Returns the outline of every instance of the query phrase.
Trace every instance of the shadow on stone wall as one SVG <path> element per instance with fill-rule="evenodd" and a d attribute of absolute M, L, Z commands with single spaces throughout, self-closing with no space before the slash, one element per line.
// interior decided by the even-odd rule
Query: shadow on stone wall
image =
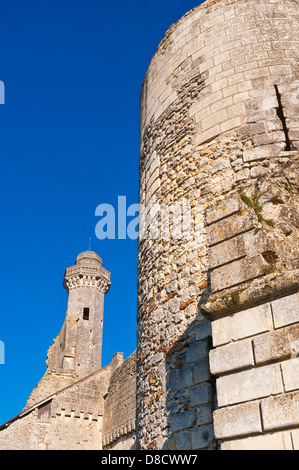
<path fill-rule="evenodd" d="M 209 286 L 204 292 L 198 304 L 198 315 L 196 320 L 192 322 L 185 332 L 166 352 L 167 392 L 166 401 L 169 437 L 164 445 L 164 449 L 173 450 L 217 449 L 217 445 L 214 436 L 212 415 L 216 405 L 215 379 L 210 375 L 209 358 L 209 352 L 212 347 L 211 326 L 210 320 L 201 310 L 201 306 L 208 298 L 210 294 Z"/>

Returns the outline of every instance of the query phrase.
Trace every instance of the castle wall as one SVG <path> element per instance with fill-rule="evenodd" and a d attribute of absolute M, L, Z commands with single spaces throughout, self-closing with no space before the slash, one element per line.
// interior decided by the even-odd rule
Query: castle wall
<path fill-rule="evenodd" d="M 28 398 L 26 405 L 24 409 L 28 409 L 45 398 L 53 394 L 58 390 L 60 390 L 70 385 L 78 380 L 78 376 L 74 372 L 73 370 L 68 371 L 63 369 L 50 369 L 48 368 L 44 375 L 33 390 Z"/>
<path fill-rule="evenodd" d="M 0 449 L 4 450 L 96 450 L 101 449 L 101 424 L 102 418 L 98 417 L 96 421 L 82 418 L 67 416 L 59 416 L 43 422 L 37 419 L 37 409 L 18 420 L 12 423 L 5 431 L 1 431 L 0 436 Z"/>
<path fill-rule="evenodd" d="M 0 450 L 26 450 L 102 450 L 102 436 L 104 405 L 104 396 L 108 390 L 111 370 L 108 366 L 49 397 L 44 397 L 44 402 L 35 405 L 2 426 L 0 433 Z M 42 408 L 45 404 L 45 411 L 41 413 Z"/>
<path fill-rule="evenodd" d="M 213 322 L 213 340 L 215 347 L 211 352 L 211 370 L 216 376 L 218 407 L 214 414 L 214 424 L 216 437 L 221 441 L 221 449 L 226 450 L 258 449 L 299 450 L 299 347 L 299 294 L 297 293 L 234 314 L 228 317 L 224 317 Z"/>
<path fill-rule="evenodd" d="M 49 385 L 42 387 L 43 380 L 50 380 L 44 377 L 39 384 L 38 394 L 33 392 L 24 411 L 0 427 L 0 449 L 27 450 L 100 450 L 104 449 L 123 450 L 132 450 L 136 448 L 136 355 L 134 351 L 124 362 L 122 353 L 116 353 L 108 366 L 60 390 L 54 390 L 55 374 L 53 380 L 53 395 L 46 395 Z M 33 398 L 39 397 L 43 397 L 41 401 L 32 403 Z"/>
<path fill-rule="evenodd" d="M 215 435 L 221 445 L 221 449 L 241 450 L 246 449 L 275 449 L 287 450 L 298 449 L 299 417 L 298 382 L 299 362 L 299 254 L 298 193 L 293 189 L 291 195 L 282 184 L 280 188 L 272 174 L 272 182 L 256 181 L 253 189 L 260 190 L 256 204 L 252 205 L 253 199 L 239 192 L 228 199 L 221 201 L 207 211 L 209 253 L 211 270 L 211 294 L 207 302 L 202 307 L 212 318 L 213 348 L 210 353 L 210 371 L 216 378 L 217 408 L 213 416 Z M 262 214 L 271 214 L 272 219 L 257 218 Z M 281 173 L 277 180 L 281 181 Z M 246 187 L 248 195 L 250 187 Z"/>
<path fill-rule="evenodd" d="M 103 442 L 104 449 L 121 450 L 132 450 L 136 448 L 136 353 L 134 352 L 123 362 L 118 366 L 116 370 L 112 373 L 108 393 L 105 398 L 104 407 Z"/>
<path fill-rule="evenodd" d="M 147 216 L 153 203 L 167 207 L 183 201 L 190 208 L 196 231 L 191 237 L 174 237 L 174 222 L 169 237 L 149 232 L 140 239 L 138 251 L 137 441 L 139 448 L 204 449 L 234 446 L 240 438 L 262 434 L 264 444 L 272 431 L 278 431 L 273 439 L 294 439 L 297 417 L 291 424 L 288 420 L 265 425 L 266 408 L 275 394 L 277 414 L 283 417 L 283 409 L 278 407 L 278 400 L 295 400 L 293 391 L 286 387 L 283 369 L 293 364 L 290 354 L 259 360 L 254 349 L 264 333 L 266 339 L 280 332 L 287 349 L 295 339 L 298 331 L 293 324 L 291 337 L 288 322 L 278 328 L 274 318 L 252 334 L 249 329 L 237 340 L 230 338 L 219 344 L 215 335 L 218 318 L 232 325 L 241 311 L 247 319 L 249 307 L 257 317 L 260 309 L 273 308 L 274 302 L 298 291 L 297 273 L 298 267 L 298 105 L 299 75 L 298 0 L 253 0 L 206 1 L 186 15 L 168 31 L 151 63 L 142 87 L 140 123 L 140 203 L 144 204 Z M 258 382 L 264 371 L 273 385 L 266 390 L 256 387 L 256 395 L 230 391 L 230 379 L 238 390 L 243 378 Z M 244 418 L 244 430 L 227 431 L 239 405 L 239 419 Z M 230 356 L 230 347 L 238 349 L 235 363 L 216 366 L 225 352 Z M 250 408 L 259 409 L 254 429 L 246 428 L 246 418 L 251 424 Z"/>

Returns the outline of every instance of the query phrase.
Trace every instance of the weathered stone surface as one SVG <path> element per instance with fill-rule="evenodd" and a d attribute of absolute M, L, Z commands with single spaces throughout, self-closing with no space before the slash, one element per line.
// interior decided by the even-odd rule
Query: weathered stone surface
<path fill-rule="evenodd" d="M 198 361 L 206 357 L 207 357 L 209 349 L 208 341 L 204 339 L 204 340 L 201 341 L 197 343 L 193 344 L 187 349 L 186 356 L 186 362 L 189 363 L 193 363 Z"/>
<path fill-rule="evenodd" d="M 236 343 L 232 343 L 215 349 L 210 352 L 210 369 L 212 374 L 217 376 L 226 373 L 230 371 L 236 371 L 243 368 L 253 366 L 254 362 L 252 344 L 251 340 L 243 340 Z"/>
<path fill-rule="evenodd" d="M 247 370 L 218 378 L 216 383 L 217 387 L 217 394 L 219 406 L 231 405 L 236 403 L 240 403 L 255 399 L 277 394 L 283 392 L 283 384 L 279 365 L 270 365 L 259 368 Z"/>
<path fill-rule="evenodd" d="M 291 432 L 279 432 L 258 436 L 245 438 L 238 440 L 229 441 L 221 444 L 221 450 L 236 451 L 244 450 L 251 451 L 259 451 L 274 450 L 278 451 L 289 450 L 293 450 Z"/>
<path fill-rule="evenodd" d="M 197 406 L 202 405 L 206 403 L 211 402 L 212 398 L 212 389 L 211 384 L 207 383 L 205 383 L 190 389 L 190 405 L 193 406 Z"/>
<path fill-rule="evenodd" d="M 196 418 L 195 410 L 194 409 L 190 409 L 190 410 L 173 415 L 172 420 L 172 425 L 173 431 L 180 431 L 184 429 L 192 427 L 195 422 Z"/>
<path fill-rule="evenodd" d="M 195 330 L 196 332 L 196 340 L 199 341 L 203 339 L 205 339 L 211 336 L 212 332 L 211 331 L 211 323 L 209 322 L 202 322 L 204 323 L 199 323 Z"/>
<path fill-rule="evenodd" d="M 257 220 L 254 213 L 245 210 L 230 217 L 208 227 L 207 228 L 207 236 L 209 245 L 212 246 L 220 242 L 254 228 L 257 227 Z"/>
<path fill-rule="evenodd" d="M 221 202 L 216 206 L 212 208 L 207 209 L 206 216 L 206 221 L 207 225 L 209 225 L 227 217 L 239 211 L 240 209 L 240 199 L 235 197 L 235 198 L 228 199 L 227 201 L 222 201 L 222 205 Z"/>
<path fill-rule="evenodd" d="M 181 432 L 177 435 L 176 440 L 176 450 L 190 450 L 192 445 L 191 442 L 191 438 L 190 433 L 186 432 Z"/>
<path fill-rule="evenodd" d="M 276 300 L 272 302 L 272 307 L 275 326 L 277 328 L 294 323 L 299 322 L 299 293 L 280 299 Z"/>
<path fill-rule="evenodd" d="M 209 365 L 208 361 L 205 359 L 197 361 L 196 361 L 194 365 L 192 366 L 193 368 L 193 376 L 194 384 L 198 384 L 204 382 L 210 381 L 211 377 Z"/>
<path fill-rule="evenodd" d="M 212 425 L 208 425 L 206 426 L 201 426 L 203 427 L 193 429 L 191 434 L 192 444 L 192 450 L 203 449 L 208 447 L 214 440 L 214 432 L 213 427 Z"/>
<path fill-rule="evenodd" d="M 285 296 L 293 293 L 299 290 L 299 271 L 295 270 L 288 272 L 275 272 L 260 278 L 258 278 L 235 287 L 229 288 L 211 295 L 207 301 L 201 305 L 201 309 L 213 318 L 226 314 L 258 305 L 269 301 L 280 296 Z"/>
<path fill-rule="evenodd" d="M 181 388 L 190 387 L 193 383 L 193 374 L 192 367 L 188 366 L 177 371 L 177 380 L 180 387 Z"/>
<path fill-rule="evenodd" d="M 211 280 L 212 292 L 216 292 L 227 288 L 232 286 L 237 285 L 254 278 L 261 276 L 266 273 L 267 268 L 269 266 L 265 260 L 262 255 L 255 255 L 255 256 L 237 261 L 216 269 L 211 273 Z"/>
<path fill-rule="evenodd" d="M 122 355 L 114 355 L 112 362 L 112 368 L 108 391 L 104 399 L 103 436 L 103 442 L 109 447 L 116 450 L 125 450 L 130 449 L 131 444 L 134 449 L 135 441 L 136 400 L 136 353 L 134 352 L 124 361 Z M 117 441 L 120 436 L 123 436 L 120 442 Z"/>
<path fill-rule="evenodd" d="M 273 155 L 271 146 L 260 146 L 262 147 L 257 147 L 253 149 L 247 150 L 244 153 L 243 158 L 244 162 L 250 162 L 258 160 L 264 160 L 265 158 L 269 158 Z"/>
<path fill-rule="evenodd" d="M 272 361 L 290 358 L 292 354 L 298 350 L 299 336 L 299 324 L 298 324 L 268 333 L 253 340 L 255 358 L 257 364 L 263 364 Z"/>
<path fill-rule="evenodd" d="M 298 348 L 295 352 L 294 357 L 288 361 L 286 361 L 281 364 L 283 377 L 283 380 L 286 392 L 293 391 L 299 389 L 299 341 L 298 344 Z"/>
<path fill-rule="evenodd" d="M 264 429 L 267 430 L 286 428 L 286 427 L 299 425 L 299 391 L 287 394 L 280 396 L 267 398 L 261 402 L 262 417 Z"/>
<path fill-rule="evenodd" d="M 206 424 L 211 423 L 213 422 L 213 418 L 212 413 L 213 415 L 212 406 L 213 405 L 204 405 L 197 409 L 197 425 L 202 425 Z"/>
<path fill-rule="evenodd" d="M 211 247 L 209 251 L 209 257 L 210 267 L 214 268 L 230 262 L 239 258 L 246 256 L 245 243 L 244 237 L 245 236 L 241 235 Z"/>
<path fill-rule="evenodd" d="M 259 433 L 262 431 L 262 428 L 258 401 L 256 401 L 217 410 L 213 413 L 215 435 L 216 439 L 225 439 L 237 437 L 244 435 Z"/>
<path fill-rule="evenodd" d="M 226 317 L 216 319 L 212 324 L 213 345 L 218 346 L 232 341 L 236 341 L 247 337 L 252 336 L 269 331 L 273 328 L 273 324 L 270 304 L 269 303 L 242 311 Z"/>

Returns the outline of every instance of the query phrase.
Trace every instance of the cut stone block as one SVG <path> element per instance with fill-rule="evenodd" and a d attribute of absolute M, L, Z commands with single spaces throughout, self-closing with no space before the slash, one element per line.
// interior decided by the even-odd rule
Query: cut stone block
<path fill-rule="evenodd" d="M 220 221 L 216 224 L 207 227 L 207 235 L 209 247 L 215 244 L 242 233 L 251 229 L 254 229 L 257 225 L 258 220 L 253 211 L 245 210 L 230 217 Z"/>
<path fill-rule="evenodd" d="M 258 433 L 262 431 L 261 421 L 258 401 L 256 401 L 247 403 L 214 411 L 213 415 L 214 421 L 214 430 L 216 439 L 225 439 L 237 437 L 244 435 Z"/>
<path fill-rule="evenodd" d="M 297 294 L 292 295 L 276 300 L 272 302 L 272 307 L 274 319 L 275 327 L 277 328 L 294 323 L 299 322 L 299 293 L 295 293 Z"/>
<path fill-rule="evenodd" d="M 294 353 L 296 354 L 299 344 L 299 324 L 298 324 L 271 332 L 253 339 L 255 359 L 257 364 L 263 364 L 272 361 L 290 358 Z"/>
<path fill-rule="evenodd" d="M 269 266 L 266 262 L 262 255 L 259 254 L 252 257 L 248 257 L 231 263 L 216 269 L 211 273 L 211 282 L 212 292 L 216 292 L 241 283 L 246 281 L 266 274 L 266 270 Z"/>
<path fill-rule="evenodd" d="M 263 159 L 267 159 L 271 157 L 272 155 L 272 148 L 269 144 L 269 146 L 262 146 L 251 149 L 245 151 L 243 157 L 244 162 L 249 162 L 258 160 Z"/>
<path fill-rule="evenodd" d="M 277 394 L 283 392 L 283 384 L 279 365 L 275 364 L 233 374 L 221 377 L 216 382 L 217 388 L 218 406 L 224 406 L 244 402 L 255 399 Z"/>
<path fill-rule="evenodd" d="M 209 225 L 227 217 L 239 211 L 240 209 L 240 201 L 236 198 L 232 198 L 226 201 L 223 201 L 216 206 L 211 208 L 207 209 L 206 216 L 206 221 L 207 225 Z"/>
<path fill-rule="evenodd" d="M 271 397 L 261 401 L 261 405 L 263 424 L 265 430 L 269 430 L 282 428 L 299 425 L 299 391 L 296 392 L 276 397 Z"/>
<path fill-rule="evenodd" d="M 210 367 L 212 375 L 220 375 L 230 371 L 233 371 L 254 365 L 254 360 L 252 347 L 251 340 L 245 340 L 241 341 L 220 347 L 210 352 Z"/>
<path fill-rule="evenodd" d="M 210 268 L 214 268 L 217 267 L 246 255 L 244 239 L 244 235 L 240 235 L 216 245 L 211 247 L 209 253 Z"/>
<path fill-rule="evenodd" d="M 214 347 L 244 338 L 248 337 L 271 330 L 273 326 L 270 303 L 265 304 L 241 311 L 229 316 L 217 319 L 212 324 L 212 334 Z"/>
<path fill-rule="evenodd" d="M 223 443 L 221 446 L 221 450 L 254 450 L 258 451 L 269 450 L 293 450 L 292 441 L 290 432 L 279 432 L 258 436 L 250 437 Z"/>
<path fill-rule="evenodd" d="M 299 389 L 299 349 L 298 352 L 298 356 L 295 358 L 285 361 L 281 364 L 283 376 L 283 380 L 285 385 L 285 389 L 287 392 L 297 390 Z"/>

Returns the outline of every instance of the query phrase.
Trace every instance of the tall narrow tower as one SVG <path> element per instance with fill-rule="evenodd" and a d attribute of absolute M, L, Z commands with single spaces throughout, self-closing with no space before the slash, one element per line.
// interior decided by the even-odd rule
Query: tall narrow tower
<path fill-rule="evenodd" d="M 33 391 L 27 401 L 26 408 L 65 387 L 101 368 L 103 320 L 104 298 L 110 287 L 110 273 L 103 268 L 101 259 L 94 251 L 87 251 L 78 255 L 74 266 L 67 268 L 65 272 L 63 285 L 68 293 L 68 301 L 65 321 L 60 332 L 49 349 L 46 362 L 47 368 L 46 372 Z"/>
<path fill-rule="evenodd" d="M 110 286 L 110 274 L 107 270 L 103 268 L 101 259 L 95 252 L 87 251 L 78 255 L 75 265 L 66 269 L 63 285 L 68 293 L 68 302 L 65 322 L 60 337 L 60 352 L 57 366 L 63 369 L 70 369 L 75 370 L 80 378 L 85 376 L 101 367 L 102 343 L 104 296 L 108 291 Z"/>

